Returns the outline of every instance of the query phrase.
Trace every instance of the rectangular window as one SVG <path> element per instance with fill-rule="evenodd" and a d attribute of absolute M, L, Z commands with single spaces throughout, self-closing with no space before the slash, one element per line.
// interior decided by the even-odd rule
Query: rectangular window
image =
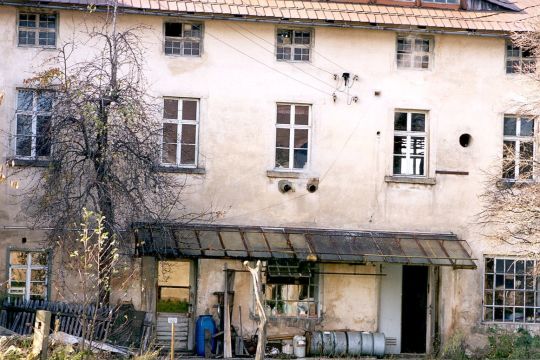
<path fill-rule="evenodd" d="M 426 129 L 427 123 L 427 114 L 424 112 L 408 112 L 396 111 L 394 118 L 393 164 L 393 175 L 426 176 L 426 165 L 427 159 L 426 155 L 427 149 L 427 133 Z"/>
<path fill-rule="evenodd" d="M 15 152 L 15 156 L 21 158 L 33 158 L 46 157 L 50 156 L 51 149 L 50 138 L 51 113 L 54 99 L 54 92 L 50 91 L 24 89 L 26 90 L 18 90 L 16 117 Z"/>
<path fill-rule="evenodd" d="M 429 69 L 433 51 L 433 38 L 429 37 L 411 36 L 402 36 L 398 35 L 397 40 L 397 64 L 398 68 L 425 69 Z"/>
<path fill-rule="evenodd" d="M 47 252 L 43 251 L 33 251 L 11 250 L 9 253 L 9 274 L 8 295 L 15 297 L 20 297 L 26 300 L 47 300 L 48 289 L 49 261 L 49 256 Z"/>
<path fill-rule="evenodd" d="M 309 152 L 309 145 L 311 121 L 311 110 L 309 105 L 291 104 L 277 104 L 276 135 L 276 144 L 275 167 L 278 169 L 303 169 L 308 162 Z"/>
<path fill-rule="evenodd" d="M 163 122 L 162 139 L 162 164 L 183 167 L 196 167 L 198 154 L 198 135 L 199 113 L 199 99 L 164 98 Z"/>
<path fill-rule="evenodd" d="M 536 70 L 536 62 L 532 51 L 514 45 L 511 41 L 506 41 L 506 74 L 517 73 L 534 73 Z"/>
<path fill-rule="evenodd" d="M 504 119 L 503 148 L 503 178 L 517 180 L 533 179 L 533 168 L 535 148 L 534 141 L 535 128 L 534 119 L 527 117 L 520 117 L 509 115 L 505 115 Z"/>
<path fill-rule="evenodd" d="M 276 52 L 276 59 L 284 61 L 310 61 L 311 57 L 312 35 L 312 30 L 306 29 L 301 30 L 287 29 L 277 29 Z"/>
<path fill-rule="evenodd" d="M 56 40 L 57 14 L 52 14 L 20 13 L 18 19 L 18 46 L 31 46 L 52 47 L 56 47 Z"/>
<path fill-rule="evenodd" d="M 540 323 L 540 284 L 537 271 L 537 261 L 519 258 L 497 257 L 485 257 L 484 284 L 483 320 L 487 322 L 526 323 Z"/>
<path fill-rule="evenodd" d="M 265 300 L 266 306 L 270 309 L 272 316 L 318 318 L 318 276 L 315 265 L 311 263 L 305 263 L 287 260 L 275 260 L 267 262 L 266 281 L 264 287 Z"/>
<path fill-rule="evenodd" d="M 166 22 L 164 26 L 165 36 L 165 48 L 164 50 L 166 55 L 195 56 L 201 56 L 202 31 L 202 23 L 188 23 Z"/>

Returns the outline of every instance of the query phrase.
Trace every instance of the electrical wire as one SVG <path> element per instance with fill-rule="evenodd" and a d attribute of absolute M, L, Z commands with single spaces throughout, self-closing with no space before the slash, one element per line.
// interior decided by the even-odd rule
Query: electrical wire
<path fill-rule="evenodd" d="M 210 33 L 207 30 L 205 34 L 211 37 L 227 46 L 243 55 L 260 64 L 270 69 L 271 70 L 280 74 L 305 86 L 309 87 L 325 95 L 331 96 L 331 94 L 316 87 L 308 83 L 298 79 L 291 76 L 286 73 L 274 68 L 271 66 L 255 58 L 225 41 Z"/>
<path fill-rule="evenodd" d="M 272 48 L 274 47 L 274 43 L 273 43 L 258 35 L 254 33 L 240 24 L 237 24 L 240 28 L 256 37 L 272 46 Z M 333 64 L 337 66 L 346 72 L 345 68 L 334 62 L 315 50 L 315 49 L 311 48 L 310 50 L 314 53 L 318 54 L 320 56 L 324 59 Z M 332 75 L 334 75 L 335 74 L 327 70 L 317 66 L 310 62 L 307 63 L 317 69 Z"/>
<path fill-rule="evenodd" d="M 332 88 L 332 91 L 336 91 L 335 86 L 328 83 L 314 75 L 306 71 L 299 66 L 295 63 L 291 62 L 285 62 L 300 71 L 311 77 L 321 83 Z M 273 50 L 270 50 L 255 41 L 231 26 L 232 25 L 228 25 L 229 28 L 238 33 L 245 38 L 261 48 L 274 56 L 275 54 Z M 306 63 L 309 64 L 315 67 L 320 70 L 324 71 L 332 75 L 331 73 L 323 69 L 317 67 L 313 65 L 309 62 Z M 257 37 L 259 36 L 257 36 L 248 30 L 246 31 Z"/>

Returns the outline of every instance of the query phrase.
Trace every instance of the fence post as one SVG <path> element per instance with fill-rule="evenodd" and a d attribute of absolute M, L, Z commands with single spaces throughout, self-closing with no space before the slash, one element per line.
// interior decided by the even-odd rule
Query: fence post
<path fill-rule="evenodd" d="M 44 310 L 37 310 L 36 313 L 34 329 L 33 347 L 32 351 L 33 355 L 38 356 L 42 360 L 47 360 L 48 342 L 50 330 L 51 312 Z"/>

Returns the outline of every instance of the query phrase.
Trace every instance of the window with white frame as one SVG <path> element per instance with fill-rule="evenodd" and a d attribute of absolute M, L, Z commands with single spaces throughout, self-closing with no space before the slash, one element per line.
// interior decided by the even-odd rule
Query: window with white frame
<path fill-rule="evenodd" d="M 162 139 L 162 164 L 183 167 L 195 167 L 197 163 L 198 151 L 199 99 L 173 98 L 164 98 L 163 124 Z"/>
<path fill-rule="evenodd" d="M 398 68 L 425 69 L 429 69 L 431 65 L 433 50 L 433 38 L 429 37 L 408 35 L 407 36 L 397 35 L 397 64 Z"/>
<path fill-rule="evenodd" d="M 538 275 L 538 264 L 537 260 L 519 258 L 505 257 L 485 257 L 484 280 L 483 319 L 486 322 L 525 323 L 540 323 L 540 283 Z"/>
<path fill-rule="evenodd" d="M 302 262 L 287 260 L 273 260 L 267 262 L 264 290 L 266 307 L 270 309 L 272 316 L 282 317 L 318 318 L 318 286 L 319 278 L 316 269 L 316 265 L 312 263 Z"/>
<path fill-rule="evenodd" d="M 534 140 L 535 128 L 534 119 L 527 117 L 522 117 L 509 115 L 505 115 L 504 120 L 503 153 L 503 178 L 513 180 L 524 180 L 533 178 L 534 151 Z"/>
<path fill-rule="evenodd" d="M 200 23 L 191 23 L 169 22 L 164 23 L 165 41 L 164 50 L 166 55 L 195 56 L 201 56 L 202 30 L 203 25 Z"/>
<path fill-rule="evenodd" d="M 427 152 L 427 113 L 415 111 L 396 111 L 394 118 L 393 164 L 393 175 L 426 176 Z"/>
<path fill-rule="evenodd" d="M 530 50 L 524 49 L 520 47 L 513 44 L 509 39 L 506 43 L 506 74 L 519 73 L 532 73 L 536 71 L 536 61 L 533 52 Z"/>
<path fill-rule="evenodd" d="M 45 13 L 19 13 L 18 20 L 18 46 L 31 46 L 54 47 L 56 46 L 57 19 L 57 14 Z"/>
<path fill-rule="evenodd" d="M 312 30 L 306 29 L 277 29 L 276 52 L 276 59 L 286 61 L 310 61 L 311 57 L 312 35 Z"/>
<path fill-rule="evenodd" d="M 48 296 L 49 258 L 49 253 L 42 251 L 9 250 L 9 269 L 8 292 L 10 296 L 23 298 L 25 300 L 38 300 L 36 299 L 46 300 Z"/>
<path fill-rule="evenodd" d="M 50 138 L 51 114 L 55 92 L 42 90 L 22 89 L 18 91 L 16 114 L 15 153 L 17 158 L 33 158 L 46 157 L 50 156 L 51 149 Z"/>
<path fill-rule="evenodd" d="M 277 104 L 276 135 L 276 144 L 275 167 L 278 169 L 303 169 L 308 162 L 309 154 L 309 145 L 311 121 L 311 110 L 309 105 L 297 104 Z"/>

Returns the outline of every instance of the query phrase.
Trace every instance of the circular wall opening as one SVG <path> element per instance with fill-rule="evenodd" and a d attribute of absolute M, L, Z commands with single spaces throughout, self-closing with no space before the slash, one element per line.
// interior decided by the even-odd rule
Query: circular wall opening
<path fill-rule="evenodd" d="M 459 142 L 462 147 L 467 147 L 471 144 L 472 140 L 472 138 L 470 134 L 464 133 L 466 134 L 462 134 L 459 138 Z"/>
<path fill-rule="evenodd" d="M 313 192 L 317 191 L 317 185 L 313 184 L 308 184 L 307 189 L 310 193 L 315 193 Z"/>

